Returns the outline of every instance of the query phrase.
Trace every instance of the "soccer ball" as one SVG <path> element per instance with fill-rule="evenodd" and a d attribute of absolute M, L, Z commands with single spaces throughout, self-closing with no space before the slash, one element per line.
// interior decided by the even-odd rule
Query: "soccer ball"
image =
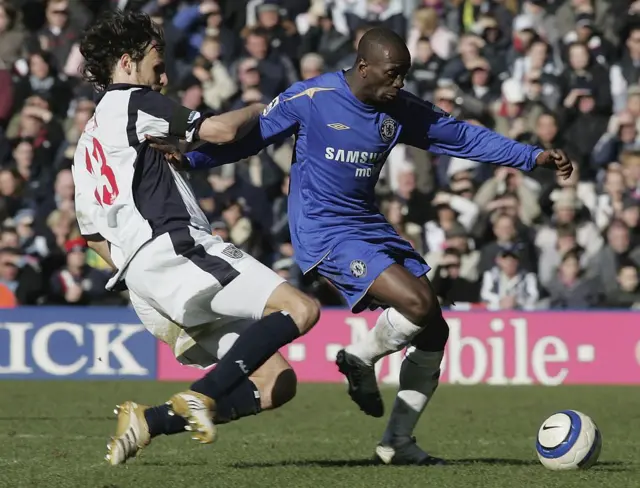
<path fill-rule="evenodd" d="M 550 470 L 562 470 L 587 469 L 593 466 L 597 461 L 601 451 L 602 439 L 599 429 L 590 417 L 580 412 L 572 410 L 566 410 L 554 414 L 545 420 L 538 432 L 536 446 L 538 457 L 541 463 Z"/>

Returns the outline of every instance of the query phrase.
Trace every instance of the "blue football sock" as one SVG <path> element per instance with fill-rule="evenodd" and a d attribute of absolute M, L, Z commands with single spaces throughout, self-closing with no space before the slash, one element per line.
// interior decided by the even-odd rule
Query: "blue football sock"
<path fill-rule="evenodd" d="M 263 364 L 282 347 L 296 339 L 300 334 L 298 327 L 288 314 L 280 312 L 270 315 L 254 323 L 241 334 L 230 349 L 215 367 L 202 378 L 191 385 L 191 390 L 201 393 L 215 400 L 219 401 Z"/>

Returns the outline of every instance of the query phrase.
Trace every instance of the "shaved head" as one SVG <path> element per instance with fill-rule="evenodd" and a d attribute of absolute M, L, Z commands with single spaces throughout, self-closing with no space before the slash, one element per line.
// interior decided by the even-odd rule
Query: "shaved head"
<path fill-rule="evenodd" d="M 380 62 L 386 58 L 393 59 L 399 61 L 406 61 L 410 62 L 410 54 L 404 40 L 392 30 L 380 27 L 369 29 L 364 35 L 358 45 L 357 58 L 370 63 Z"/>
<path fill-rule="evenodd" d="M 354 94 L 363 102 L 374 105 L 379 105 L 389 103 L 395 99 L 404 85 L 404 79 L 411 66 L 411 57 L 408 49 L 403 39 L 397 33 L 385 28 L 378 27 L 368 30 L 362 37 L 358 45 L 357 58 L 353 67 L 346 76 Z"/>

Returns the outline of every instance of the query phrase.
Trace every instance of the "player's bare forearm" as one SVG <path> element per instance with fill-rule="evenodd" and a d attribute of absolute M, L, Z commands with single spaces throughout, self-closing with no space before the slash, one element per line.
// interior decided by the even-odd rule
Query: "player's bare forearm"
<path fill-rule="evenodd" d="M 113 270 L 117 269 L 111 258 L 110 253 L 109 246 L 106 240 L 94 240 L 92 239 L 87 241 L 88 247 L 95 251 Z"/>
<path fill-rule="evenodd" d="M 288 133 L 267 140 L 263 138 L 259 125 L 257 123 L 242 139 L 229 144 L 219 144 L 205 143 L 183 155 L 177 146 L 167 141 L 147 135 L 146 139 L 150 142 L 150 147 L 163 153 L 167 161 L 180 170 L 187 170 L 192 169 L 196 170 L 213 168 L 241 160 L 257 154 L 266 147 L 274 143 L 281 142 L 289 137 Z"/>
<path fill-rule="evenodd" d="M 253 104 L 238 110 L 231 111 L 220 115 L 207 118 L 200 127 L 198 134 L 200 140 L 217 144 L 228 144 L 241 138 L 249 132 L 254 127 L 258 120 L 260 115 L 265 108 L 265 104 Z"/>

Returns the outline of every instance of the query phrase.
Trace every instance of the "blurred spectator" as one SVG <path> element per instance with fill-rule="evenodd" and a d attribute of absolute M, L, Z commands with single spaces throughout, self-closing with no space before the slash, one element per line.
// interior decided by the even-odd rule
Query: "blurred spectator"
<path fill-rule="evenodd" d="M 502 249 L 509 248 L 519 248 L 518 259 L 521 267 L 529 271 L 535 271 L 535 253 L 531 246 L 519 235 L 516 223 L 516 217 L 507 213 L 495 213 L 491 219 L 492 225 L 492 229 L 495 240 L 487 243 L 480 250 L 480 254 L 479 271 L 482 273 L 494 267 L 497 258 Z"/>
<path fill-rule="evenodd" d="M 611 69 L 610 75 L 611 83 L 611 89 L 614 101 L 616 111 L 623 109 L 626 102 L 626 97 L 631 95 L 626 92 L 629 86 L 638 84 L 640 79 L 640 25 L 632 27 L 626 40 L 621 59 Z"/>
<path fill-rule="evenodd" d="M 51 53 L 54 63 L 48 63 L 53 68 L 60 71 L 64 68 L 65 64 L 73 46 L 78 40 L 82 26 L 72 19 L 68 0 L 47 0 L 45 14 L 46 19 L 45 24 L 37 33 L 32 42 L 32 46 L 37 46 L 44 51 Z"/>
<path fill-rule="evenodd" d="M 200 48 L 200 55 L 195 59 L 192 74 L 202 85 L 203 97 L 203 102 L 210 108 L 219 113 L 222 108 L 237 91 L 237 87 L 229 72 L 221 60 L 221 43 L 218 37 L 207 36 L 202 41 Z"/>
<path fill-rule="evenodd" d="M 293 61 L 297 60 L 298 56 L 300 39 L 295 26 L 290 20 L 281 18 L 280 7 L 278 0 L 265 0 L 256 8 L 257 18 L 256 26 L 264 29 L 269 36 L 271 47 L 279 52 Z"/>
<path fill-rule="evenodd" d="M 580 267 L 586 267 L 589 260 L 585 253 L 583 248 L 578 245 L 576 229 L 575 225 L 569 224 L 558 225 L 556 242 L 554 247 L 542 249 L 540 252 L 538 264 L 538 278 L 541 285 L 548 289 L 556 281 L 558 268 L 559 268 L 565 256 L 569 253 L 574 253 L 578 259 Z"/>
<path fill-rule="evenodd" d="M 433 92 L 437 86 L 439 75 L 444 65 L 444 60 L 434 53 L 430 39 L 426 37 L 417 39 L 415 53 L 412 57 L 413 63 L 407 78 L 407 88 L 414 93 L 422 98 L 431 99 Z"/>
<path fill-rule="evenodd" d="M 441 293 L 447 301 L 456 302 L 476 303 L 479 298 L 479 282 L 466 279 L 461 274 L 461 254 L 457 249 L 449 248 L 444 251 L 441 259 L 438 262 L 433 273 L 432 282 L 435 289 L 441 291 Z"/>
<path fill-rule="evenodd" d="M 13 217 L 17 212 L 25 203 L 22 197 L 22 185 L 20 175 L 16 170 L 5 169 L 0 171 L 0 196 L 3 200 L 5 208 L 5 211 L 9 217 Z"/>
<path fill-rule="evenodd" d="M 602 230 L 608 227 L 612 219 L 621 217 L 623 209 L 623 202 L 625 197 L 626 191 L 623 174 L 618 169 L 612 168 L 606 172 L 603 188 L 603 193 L 598 196 L 597 204 L 594 217 L 595 224 Z"/>
<path fill-rule="evenodd" d="M 628 150 L 640 149 L 640 137 L 638 131 L 638 118 L 628 111 L 623 111 L 610 118 L 606 133 L 601 136 L 593 150 L 592 157 L 593 168 L 596 173 L 601 169 L 611 163 L 619 161 L 619 157 L 623 151 Z"/>
<path fill-rule="evenodd" d="M 614 46 L 606 39 L 600 35 L 594 24 L 594 15 L 588 11 L 577 13 L 576 18 L 575 30 L 566 34 L 563 40 L 566 45 L 571 45 L 572 43 L 579 42 L 586 45 L 593 59 L 601 65 L 607 66 L 615 50 Z"/>
<path fill-rule="evenodd" d="M 346 21 L 349 27 L 352 32 L 365 25 L 374 26 L 382 26 L 391 29 L 404 38 L 406 37 L 407 25 L 407 20 L 403 14 L 403 10 L 402 0 L 357 0 L 349 2 L 345 2 L 347 6 L 345 12 Z"/>
<path fill-rule="evenodd" d="M 625 185 L 627 189 L 634 198 L 640 198 L 640 151 L 635 150 L 633 151 L 624 151 L 620 156 L 620 161 L 622 164 L 622 173 L 625 179 Z"/>
<path fill-rule="evenodd" d="M 529 225 L 538 218 L 540 211 L 540 207 L 537 201 L 537 196 L 532 186 L 528 186 L 528 177 L 521 172 L 506 167 L 496 168 L 494 176 L 485 182 L 479 189 L 474 200 L 476 204 L 486 212 L 490 213 L 496 210 L 504 209 L 505 206 L 511 203 L 510 199 L 501 198 L 506 194 L 511 194 L 516 196 L 518 201 L 518 207 L 517 216 L 524 225 Z"/>
<path fill-rule="evenodd" d="M 26 36 L 18 21 L 18 13 L 12 3 L 4 1 L 0 3 L 0 68 L 10 68 L 19 58 L 23 51 Z"/>
<path fill-rule="evenodd" d="M 616 290 L 617 276 L 622 264 L 628 260 L 632 262 L 637 266 L 640 266 L 640 248 L 632 248 L 629 229 L 625 223 L 619 220 L 613 220 L 610 224 L 606 232 L 606 243 L 598 253 L 589 260 L 588 271 L 588 276 L 597 281 L 598 285 L 605 295 L 609 296 Z"/>
<path fill-rule="evenodd" d="M 616 277 L 616 287 L 610 291 L 607 296 L 605 305 L 611 308 L 624 309 L 636 309 L 640 308 L 640 289 L 638 275 L 638 267 L 637 263 L 628 261 L 621 264 Z"/>
<path fill-rule="evenodd" d="M 483 275 L 480 299 L 490 310 L 510 310 L 514 309 L 525 310 L 535 310 L 539 296 L 538 286 L 535 274 L 529 272 L 520 266 L 520 252 L 516 247 L 510 246 L 501 247 L 496 258 L 496 264 L 490 271 L 485 271 Z"/>
<path fill-rule="evenodd" d="M 381 209 L 383 213 L 389 222 L 395 229 L 401 237 L 410 242 L 413 247 L 420 252 L 424 248 L 422 232 L 421 226 L 407 220 L 405 213 L 406 209 L 401 200 L 397 198 L 392 198 L 383 202 Z"/>
<path fill-rule="evenodd" d="M 180 9 L 173 19 L 173 26 L 179 30 L 187 39 L 187 47 L 185 61 L 190 62 L 197 56 L 205 36 L 217 37 L 220 41 L 221 53 L 221 58 L 227 62 L 233 61 L 239 49 L 238 35 L 222 24 L 222 18 L 219 5 L 214 0 L 205 0 L 192 5 L 187 5 Z"/>
<path fill-rule="evenodd" d="M 323 0 L 314 1 L 305 18 L 307 24 L 305 33 L 301 31 L 302 36 L 301 40 L 300 53 L 304 54 L 312 52 L 316 53 L 322 57 L 327 65 L 333 69 L 339 62 L 352 51 L 351 40 L 348 35 L 337 30 L 333 20 L 331 11 L 325 4 Z"/>
<path fill-rule="evenodd" d="M 283 91 L 291 84 L 297 81 L 297 76 L 291 60 L 272 49 L 269 43 L 269 35 L 263 28 L 256 28 L 247 31 L 244 38 L 245 42 L 245 50 L 248 55 L 258 61 L 258 70 L 260 73 L 260 87 L 263 92 L 270 99 L 276 96 L 279 92 Z"/>
<path fill-rule="evenodd" d="M 68 305 L 80 305 L 99 304 L 101 299 L 107 294 L 105 287 L 108 276 L 86 265 L 86 243 L 81 237 L 66 242 L 65 246 L 66 254 L 66 266 L 52 276 L 50 284 L 50 302 Z"/>
<path fill-rule="evenodd" d="M 583 216 L 592 220 L 596 212 L 598 195 L 596 193 L 596 185 L 591 181 L 587 181 L 581 180 L 579 167 L 574 164 L 574 170 L 570 178 L 566 180 L 556 175 L 554 183 L 541 188 L 540 205 L 545 216 L 552 216 L 555 202 L 565 194 L 565 189 L 576 196 L 578 205 L 581 209 Z"/>
<path fill-rule="evenodd" d="M 560 36 L 566 36 L 569 32 L 585 14 L 593 15 L 591 18 L 598 31 L 603 33 L 604 38 L 617 45 L 618 37 L 614 24 L 614 17 L 611 12 L 611 4 L 614 2 L 606 2 L 590 0 L 569 0 L 560 5 L 556 13 L 556 26 L 559 30 Z"/>
<path fill-rule="evenodd" d="M 300 67 L 301 77 L 303 81 L 319 76 L 325 72 L 324 59 L 319 55 L 315 53 L 308 53 L 303 56 L 300 62 Z"/>
<path fill-rule="evenodd" d="M 0 288 L 2 288 L 2 296 L 10 292 L 15 298 L 15 302 L 20 305 L 35 305 L 42 294 L 42 281 L 41 276 L 37 267 L 33 262 L 22 255 L 19 249 L 15 248 L 0 248 Z M 8 297 L 4 297 L 3 301 L 8 301 Z"/>
<path fill-rule="evenodd" d="M 29 57 L 29 68 L 28 75 L 20 79 L 15 85 L 15 99 L 16 107 L 22 107 L 23 103 L 31 96 L 36 95 L 49 102 L 50 108 L 54 115 L 65 116 L 72 95 L 70 90 L 68 84 L 57 76 L 57 70 L 53 62 L 51 55 L 46 52 L 42 51 L 33 53 Z M 47 117 L 41 117 L 47 122 Z"/>
<path fill-rule="evenodd" d="M 436 274 L 436 268 L 442 264 L 442 260 L 446 251 L 453 250 L 457 251 L 456 260 L 459 268 L 456 273 L 462 278 L 472 283 L 478 283 L 480 278 L 478 267 L 480 259 L 480 252 L 470 247 L 473 242 L 465 228 L 459 224 L 454 224 L 445 234 L 445 242 L 442 250 L 438 250 L 430 252 L 424 258 L 432 267 L 428 274 L 429 279 L 435 279 Z M 461 297 L 456 300 L 464 301 Z"/>
<path fill-rule="evenodd" d="M 553 204 L 553 214 L 550 222 L 539 230 L 536 237 L 536 247 L 542 252 L 552 250 L 556 245 L 558 237 L 558 230 L 561 225 L 573 224 L 576 228 L 576 237 L 578 245 L 584 249 L 588 258 L 592 257 L 601 249 L 603 242 L 600 232 L 596 226 L 588 217 L 584 212 L 575 190 L 568 188 L 564 188 L 558 194 Z"/>
<path fill-rule="evenodd" d="M 438 15 L 435 9 L 431 8 L 419 8 L 414 13 L 412 17 L 412 24 L 407 42 L 409 50 L 413 60 L 420 58 L 421 42 L 428 42 L 430 49 L 434 54 L 436 59 L 443 60 L 447 60 L 453 55 L 456 46 L 457 36 L 445 26 L 441 25 Z"/>
<path fill-rule="evenodd" d="M 598 305 L 599 300 L 597 287 L 594 282 L 585 278 L 585 272 L 581 265 L 579 253 L 575 251 L 568 251 L 563 255 L 559 266 L 553 279 L 548 284 L 547 289 L 549 296 L 550 309 L 571 309 L 576 310 L 590 308 Z"/>

